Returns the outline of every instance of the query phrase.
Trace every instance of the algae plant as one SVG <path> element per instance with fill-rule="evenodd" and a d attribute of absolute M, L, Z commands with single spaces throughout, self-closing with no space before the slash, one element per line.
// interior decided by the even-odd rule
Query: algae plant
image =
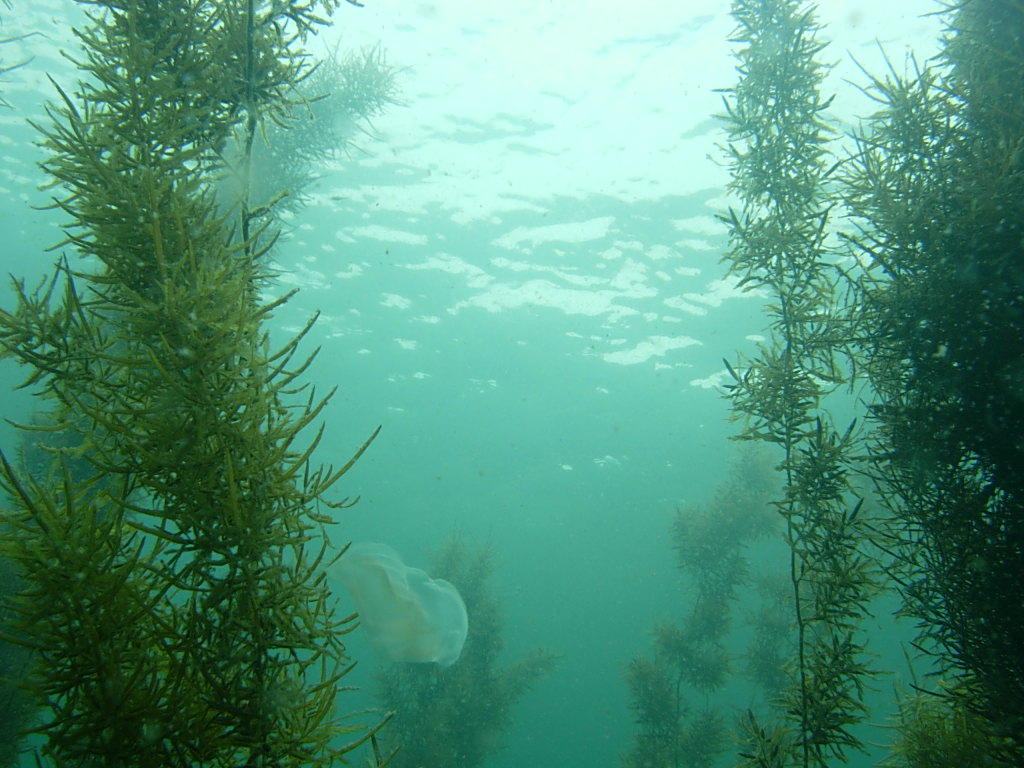
<path fill-rule="evenodd" d="M 932 64 L 873 78 L 870 91 L 881 107 L 858 139 L 858 150 L 845 178 L 846 198 L 860 225 L 849 241 L 866 269 L 856 293 L 858 333 L 865 341 L 864 368 L 878 396 L 870 411 L 876 425 L 872 474 L 892 523 L 884 529 L 884 545 L 894 559 L 893 573 L 911 615 L 921 623 L 920 642 L 949 680 L 943 692 L 952 718 L 987 728 L 990 759 L 1019 765 L 1024 759 L 1024 609 L 1019 577 L 1024 565 L 1023 405 L 1020 397 L 1024 351 L 1024 275 L 1021 271 L 1024 216 L 1024 89 L 1020 86 L 1024 53 L 1024 8 L 1021 4 L 970 0 L 950 7 L 942 53 Z"/>
<path fill-rule="evenodd" d="M 740 81 L 725 93 L 733 192 L 740 203 L 723 218 L 729 224 L 732 248 L 725 258 L 740 284 L 768 294 L 769 337 L 755 356 L 729 368 L 734 380 L 728 387 L 734 410 L 745 419 L 740 438 L 777 446 L 784 489 L 774 505 L 784 521 L 796 641 L 793 681 L 781 694 L 784 727 L 765 725 L 752 710 L 743 720 L 744 765 L 823 765 L 863 746 L 854 728 L 867 716 L 863 689 L 869 675 L 867 639 L 860 625 L 879 586 L 878 567 L 863 551 L 865 521 L 848 479 L 858 444 L 855 424 L 835 425 L 827 405 L 829 396 L 849 382 L 843 355 L 847 347 L 848 309 L 840 302 L 842 278 L 827 240 L 834 205 L 828 184 L 836 166 L 827 149 L 832 133 L 821 117 L 830 100 L 819 91 L 824 74 L 818 26 L 809 7 L 785 0 L 754 2 L 734 2 Z"/>
<path fill-rule="evenodd" d="M 313 322 L 284 342 L 271 337 L 268 322 L 289 296 L 267 299 L 280 210 L 298 198 L 312 156 L 275 150 L 302 135 L 330 104 L 358 120 L 394 100 L 389 68 L 376 49 L 317 68 L 303 47 L 343 0 L 91 0 L 79 31 L 78 85 L 54 84 L 54 100 L 39 127 L 55 206 L 67 219 L 53 275 L 36 288 L 17 280 L 13 305 L 0 312 L 0 349 L 23 365 L 41 411 L 24 419 L 25 455 L 0 457 L 5 602 L 3 639 L 21 650 L 2 659 L 9 676 L 31 664 L 25 683 L 40 713 L 33 725 L 40 764 L 261 767 L 334 764 L 367 739 L 377 745 L 376 719 L 341 718 L 351 617 L 337 614 L 325 574 L 334 557 L 324 530 L 353 499 L 336 489 L 377 433 L 353 439 L 352 456 L 336 468 L 314 462 L 329 396 L 304 383 L 314 357 L 301 349 Z M 946 32 L 938 59 L 892 66 L 864 87 L 878 111 L 844 141 L 829 117 L 824 36 L 810 5 L 800 0 L 733 0 L 739 81 L 724 93 L 730 187 L 728 270 L 738 283 L 767 296 L 768 333 L 754 354 L 725 363 L 741 437 L 773 450 L 780 490 L 771 499 L 786 547 L 784 586 L 792 633 L 766 614 L 772 641 L 751 647 L 746 673 L 776 695 L 739 707 L 739 743 L 729 751 L 725 719 L 700 703 L 726 689 L 738 659 L 727 651 L 728 610 L 742 573 L 743 554 L 708 532 L 728 509 L 679 517 L 674 541 L 688 564 L 704 558 L 689 624 L 659 627 L 654 659 L 634 662 L 629 673 L 641 730 L 627 764 L 721 764 L 719 748 L 751 767 L 825 766 L 862 758 L 876 672 L 865 622 L 879 593 L 896 594 L 921 631 L 914 646 L 928 674 L 903 701 L 892 731 L 889 764 L 909 767 L 1024 764 L 1022 454 L 1022 199 L 1024 8 L 1019 2 L 960 0 L 945 7 Z M 483 585 L 490 561 L 448 553 L 447 574 L 476 605 L 465 655 L 455 666 L 396 668 L 381 680 L 381 698 L 400 720 L 381 740 L 413 763 L 479 764 L 496 748 L 512 702 L 552 661 L 542 652 L 507 670 L 495 670 L 500 624 Z M 319 77 L 333 72 L 362 84 L 337 102 L 319 99 Z"/>
<path fill-rule="evenodd" d="M 796 645 L 792 679 L 769 720 L 751 711 L 743 718 L 743 766 L 826 765 L 865 748 L 858 729 L 869 714 L 865 699 L 875 672 L 863 622 L 879 589 L 895 588 L 920 630 L 916 644 L 928 671 L 945 679 L 930 688 L 929 701 L 908 697 L 898 716 L 893 765 L 957 765 L 966 750 L 993 765 L 1021 764 L 1024 680 L 1021 633 L 1020 427 L 1021 251 L 1020 149 L 1024 136 L 1019 72 L 1024 54 L 1024 11 L 1019 4 L 966 0 L 948 5 L 941 55 L 927 67 L 912 59 L 902 75 L 892 63 L 864 89 L 880 108 L 852 138 L 852 149 L 837 152 L 827 112 L 832 99 L 822 94 L 821 30 L 810 5 L 792 0 L 735 0 L 740 83 L 724 92 L 735 205 L 724 218 L 731 232 L 730 270 L 743 284 L 767 294 L 770 336 L 755 356 L 727 365 L 734 412 L 745 422 L 740 438 L 777 446 L 785 490 L 775 504 L 786 525 Z M 833 413 L 862 410 L 862 418 L 833 425 Z"/>
<path fill-rule="evenodd" d="M 9 498 L 3 509 L 2 555 L 13 563 L 25 584 L 9 602 L 8 638 L 31 650 L 36 663 L 27 683 L 43 712 L 36 726 L 44 758 L 56 765 L 267 766 L 332 764 L 374 732 L 356 723 L 341 723 L 335 710 L 340 681 L 350 667 L 342 640 L 352 618 L 336 616 L 323 568 L 333 557 L 323 529 L 352 499 L 335 496 L 334 487 L 377 434 L 357 440 L 352 458 L 337 468 L 314 464 L 312 456 L 325 427 L 303 436 L 323 413 L 331 393 L 316 393 L 302 381 L 314 355 L 299 353 L 307 329 L 273 348 L 265 323 L 288 297 L 268 300 L 265 255 L 275 242 L 272 202 L 254 202 L 243 182 L 231 200 L 217 199 L 217 181 L 229 172 L 248 180 L 254 141 L 271 121 L 286 124 L 303 98 L 297 88 L 313 66 L 302 45 L 342 3 L 331 0 L 161 2 L 157 0 L 87 2 L 87 22 L 77 31 L 81 80 L 74 88 L 58 86 L 41 134 L 56 207 L 67 217 L 66 240 L 51 278 L 35 290 L 17 281 L 17 305 L 0 312 L 0 341 L 5 354 L 23 363 L 48 415 L 25 429 L 51 435 L 45 470 L 28 471 L 4 455 L 0 477 Z"/>
<path fill-rule="evenodd" d="M 776 698 L 786 683 L 780 679 L 782 656 L 790 651 L 790 635 L 784 601 L 763 600 L 746 654 L 733 651 L 747 626 L 741 617 L 751 608 L 743 593 L 757 593 L 756 584 L 767 586 L 779 580 L 764 564 L 772 559 L 751 554 L 754 547 L 778 536 L 779 523 L 770 502 L 776 481 L 773 468 L 764 452 L 748 444 L 734 463 L 728 479 L 704 507 L 689 506 L 678 509 L 670 531 L 677 566 L 686 588 L 685 611 L 679 621 L 663 620 L 654 627 L 654 654 L 632 658 L 625 672 L 636 726 L 632 748 L 621 760 L 624 768 L 658 765 L 667 768 L 712 768 L 731 747 L 729 684 L 741 675 L 763 685 L 765 698 Z"/>
<path fill-rule="evenodd" d="M 494 570 L 495 552 L 488 547 L 473 547 L 458 537 L 449 537 L 436 558 L 433 572 L 457 585 L 472 618 L 466 643 L 458 662 L 447 668 L 437 664 L 390 664 L 378 677 L 376 694 L 381 706 L 395 714 L 381 738 L 382 743 L 395 745 L 397 752 L 393 765 L 399 768 L 430 766 L 434 768 L 474 768 L 487 764 L 487 760 L 499 751 L 515 704 L 539 679 L 549 674 L 558 659 L 555 653 L 538 647 L 502 668 L 497 662 L 504 643 L 500 606 L 488 582 Z"/>

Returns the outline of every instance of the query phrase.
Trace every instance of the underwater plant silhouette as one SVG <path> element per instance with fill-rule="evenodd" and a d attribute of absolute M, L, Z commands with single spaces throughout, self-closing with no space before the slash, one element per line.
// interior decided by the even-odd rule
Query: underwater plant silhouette
<path fill-rule="evenodd" d="M 0 484 L 8 497 L 0 514 L 0 555 L 13 563 L 24 586 L 8 599 L 6 637 L 32 651 L 32 671 L 25 682 L 41 708 L 38 758 L 57 765 L 190 766 L 332 765 L 376 730 L 336 719 L 340 681 L 351 667 L 342 639 L 352 619 L 336 616 L 324 569 L 333 556 L 323 530 L 354 498 L 330 498 L 336 485 L 377 435 L 359 440 L 351 458 L 339 467 L 315 465 L 312 456 L 324 430 L 302 437 L 323 413 L 331 394 L 315 394 L 303 380 L 314 356 L 299 353 L 310 326 L 273 348 L 265 324 L 289 297 L 262 299 L 269 279 L 265 256 L 277 240 L 266 204 L 254 200 L 244 183 L 229 201 L 216 197 L 228 146 L 241 148 L 234 169 L 245 180 L 260 127 L 290 115 L 292 95 L 312 64 L 303 44 L 338 6 L 339 2 L 229 0 L 101 2 L 87 2 L 86 22 L 78 29 L 80 81 L 74 88 L 59 87 L 40 131 L 56 207 L 68 217 L 62 256 L 49 280 L 34 290 L 14 281 L 15 306 L 0 311 L 0 347 L 27 368 L 26 384 L 47 399 L 47 422 L 25 423 L 28 433 L 49 433 L 45 452 L 21 467 L 0 454 Z"/>
<path fill-rule="evenodd" d="M 503 668 L 498 666 L 497 657 L 504 643 L 500 606 L 488 583 L 494 570 L 495 552 L 488 547 L 475 547 L 454 536 L 444 543 L 431 571 L 458 586 L 469 614 L 469 633 L 459 661 L 447 668 L 436 664 L 391 664 L 377 678 L 376 696 L 381 705 L 395 716 L 381 736 L 381 742 L 399 748 L 393 764 L 397 768 L 477 768 L 502 747 L 502 736 L 511 719 L 514 705 L 538 679 L 550 673 L 557 661 L 556 653 L 538 648 Z"/>

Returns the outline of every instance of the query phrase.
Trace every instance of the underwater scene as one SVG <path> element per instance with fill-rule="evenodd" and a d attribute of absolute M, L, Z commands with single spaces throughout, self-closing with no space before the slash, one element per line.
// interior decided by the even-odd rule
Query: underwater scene
<path fill-rule="evenodd" d="M 1024 766 L 1024 14 L 1024 5 L 1006 0 L 664 0 L 489 3 L 412 0 L 0 0 L 0 263 L 0 416 L 0 766 L 394 766 L 398 768 L 655 768 Z"/>

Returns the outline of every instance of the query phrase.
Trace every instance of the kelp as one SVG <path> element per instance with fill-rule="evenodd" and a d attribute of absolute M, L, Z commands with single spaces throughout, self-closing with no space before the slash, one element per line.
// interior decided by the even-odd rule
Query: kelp
<path fill-rule="evenodd" d="M 786 489 L 777 506 L 787 524 L 798 645 L 794 682 L 782 697 L 783 718 L 768 725 L 753 711 L 742 720 L 745 765 L 822 764 L 860 746 L 855 728 L 865 714 L 864 691 L 871 678 L 859 625 L 883 568 L 903 597 L 903 613 L 918 621 L 917 647 L 950 684 L 913 700 L 936 702 L 903 717 L 894 760 L 910 765 L 942 764 L 940 750 L 927 749 L 927 731 L 953 745 L 962 722 L 973 721 L 984 736 L 971 741 L 992 764 L 1019 764 L 1024 676 L 1020 587 L 1022 416 L 1019 394 L 1022 313 L 1020 287 L 1022 106 L 1020 83 L 1024 14 L 1019 4 L 964 0 L 946 7 L 947 30 L 940 55 L 926 66 L 911 58 L 903 74 L 891 63 L 863 89 L 880 107 L 854 136 L 850 154 L 830 160 L 826 100 L 817 93 L 823 70 L 812 12 L 796 2 L 735 2 L 740 83 L 726 95 L 733 188 L 740 205 L 723 217 L 732 232 L 730 268 L 739 283 L 768 296 L 771 336 L 752 358 L 730 365 L 729 393 L 746 426 L 740 436 L 780 446 Z M 861 426 L 833 427 L 829 414 L 843 386 L 854 385 L 867 416 Z M 850 215 L 848 228 L 837 227 L 836 213 Z"/>
<path fill-rule="evenodd" d="M 724 92 L 732 193 L 739 202 L 721 218 L 730 228 L 730 249 L 725 259 L 738 284 L 767 297 L 768 338 L 752 357 L 727 366 L 732 381 L 726 385 L 735 415 L 745 420 L 739 438 L 777 446 L 784 491 L 773 504 L 785 523 L 796 647 L 792 682 L 782 693 L 775 725 L 767 726 L 751 711 L 741 725 L 743 766 L 825 765 L 863 747 L 854 727 L 865 718 L 864 688 L 873 673 L 866 664 L 867 648 L 860 622 L 879 586 L 875 561 L 863 555 L 864 533 L 861 504 L 851 489 L 850 474 L 860 444 L 855 423 L 837 428 L 830 415 L 829 400 L 849 379 L 850 319 L 842 300 L 848 285 L 827 237 L 835 203 L 829 188 L 838 163 L 828 152 L 833 133 L 824 115 L 832 100 L 819 93 L 826 68 L 819 58 L 825 46 L 811 7 L 793 0 L 737 0 L 733 3 L 739 82 Z"/>
<path fill-rule="evenodd" d="M 678 600 L 683 610 L 677 621 L 664 620 L 655 624 L 653 654 L 633 657 L 625 671 L 635 725 L 631 749 L 621 758 L 624 768 L 658 765 L 667 768 L 711 768 L 731 746 L 727 686 L 739 675 L 741 657 L 733 649 L 744 634 L 741 599 L 756 580 L 768 575 L 753 565 L 750 548 L 779 533 L 778 521 L 770 502 L 776 485 L 774 473 L 763 452 L 747 443 L 734 463 L 728 479 L 705 505 L 680 507 L 670 529 L 676 564 L 687 599 Z M 782 606 L 776 603 L 758 619 L 746 658 L 748 665 L 777 666 L 780 652 L 788 649 L 790 634 Z M 769 695 L 776 693 L 775 674 L 769 673 L 758 678 L 770 685 Z"/>
<path fill-rule="evenodd" d="M 331 394 L 318 394 L 302 381 L 311 359 L 298 350 L 309 327 L 274 350 L 265 325 L 282 301 L 262 299 L 269 275 L 263 258 L 276 236 L 244 187 L 229 202 L 215 197 L 226 146 L 241 146 L 243 164 L 262 124 L 287 110 L 292 93 L 311 66 L 301 44 L 338 7 L 336 2 L 103 0 L 89 4 L 88 23 L 78 31 L 82 80 L 74 90 L 59 88 L 42 134 L 57 207 L 68 216 L 65 243 L 80 259 L 60 258 L 52 278 L 34 291 L 17 281 L 15 307 L 0 312 L 0 342 L 5 353 L 28 366 L 26 381 L 50 405 L 44 428 L 63 433 L 43 449 L 52 458 L 45 472 L 27 471 L 3 457 L 0 483 L 10 498 L 3 512 L 2 554 L 16 564 L 26 585 L 11 601 L 8 634 L 38 658 L 30 684 L 44 707 L 42 752 L 56 765 L 328 765 L 371 736 L 354 724 L 340 725 L 334 711 L 340 682 L 350 667 L 342 641 L 352 619 L 337 617 L 323 568 L 333 558 L 323 530 L 334 510 L 356 502 L 327 495 L 377 434 L 372 434 L 340 469 L 314 465 L 312 456 L 323 428 L 303 445 L 302 433 L 319 418 Z"/>
<path fill-rule="evenodd" d="M 953 700 L 940 705 L 960 719 L 982 717 L 997 759 L 1018 765 L 1024 758 L 1019 736 L 1024 725 L 1024 605 L 1018 575 L 1024 567 L 1024 484 L 1022 480 L 1024 413 L 1020 397 L 1020 363 L 1024 350 L 1021 258 L 1022 254 L 1024 106 L 1020 75 L 1024 52 L 1024 9 L 1020 4 L 974 0 L 949 5 L 941 54 L 925 67 L 914 60 L 902 74 L 892 65 L 866 88 L 879 110 L 858 134 L 856 150 L 844 175 L 845 196 L 859 227 L 848 239 L 866 269 L 857 291 L 859 335 L 870 341 L 863 366 L 880 398 L 871 411 L 876 425 L 872 475 L 892 519 L 884 538 L 906 606 L 921 628 L 918 643 L 951 684 L 935 694 Z"/>
<path fill-rule="evenodd" d="M 417 768 L 422 765 L 437 768 L 479 768 L 503 747 L 503 735 L 509 728 L 516 703 L 542 678 L 548 675 L 557 664 L 558 654 L 543 648 L 534 648 L 505 665 L 498 664 L 505 645 L 500 604 L 489 583 L 495 567 L 495 551 L 488 546 L 472 545 L 457 535 L 447 539 L 434 559 L 431 573 L 454 584 L 464 600 L 470 618 L 468 635 L 459 660 L 449 668 L 436 664 L 388 664 L 377 677 L 375 696 L 381 707 L 395 716 L 380 741 L 394 751 L 394 768 Z"/>

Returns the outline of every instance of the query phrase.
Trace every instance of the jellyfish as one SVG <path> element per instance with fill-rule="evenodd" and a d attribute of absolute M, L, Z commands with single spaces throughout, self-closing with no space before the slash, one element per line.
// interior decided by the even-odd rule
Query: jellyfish
<path fill-rule="evenodd" d="M 423 570 L 406 565 L 397 551 L 384 544 L 364 542 L 353 544 L 334 565 L 334 573 L 355 602 L 362 625 L 372 645 L 389 660 L 404 662 L 434 662 L 444 667 L 452 665 L 460 656 L 468 631 L 468 618 L 464 602 L 454 586 L 444 579 L 433 579 Z"/>

